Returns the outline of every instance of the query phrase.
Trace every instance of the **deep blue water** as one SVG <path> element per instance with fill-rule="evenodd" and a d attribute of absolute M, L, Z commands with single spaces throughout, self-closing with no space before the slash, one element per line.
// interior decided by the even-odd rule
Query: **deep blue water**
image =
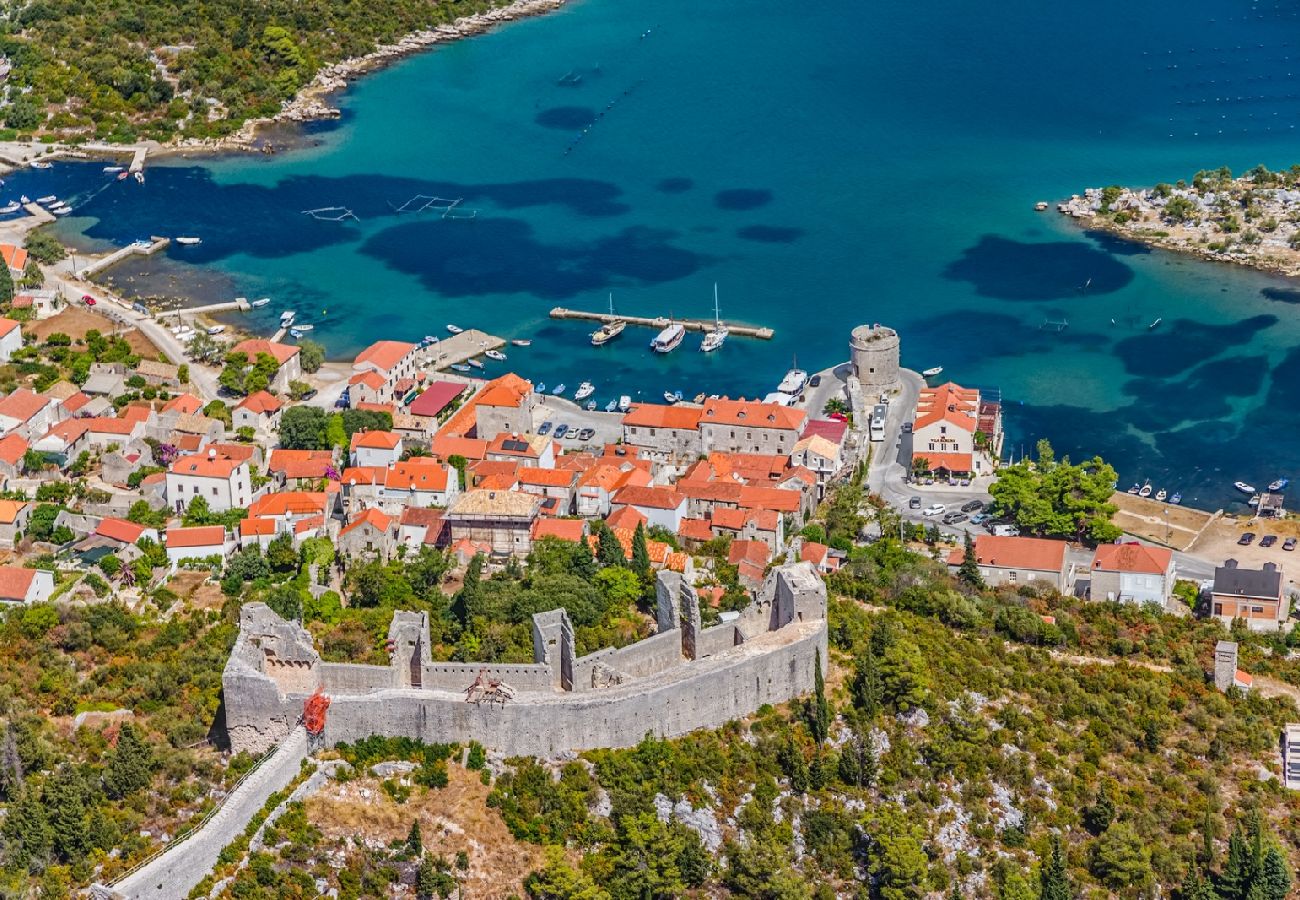
<path fill-rule="evenodd" d="M 269 333 L 281 309 L 295 307 L 333 354 L 344 358 L 375 338 L 443 335 L 446 322 L 536 339 L 532 348 L 511 350 L 508 368 L 550 383 L 595 380 L 601 401 L 622 392 L 656 397 L 666 388 L 753 396 L 771 389 L 795 355 L 806 369 L 842 361 L 852 325 L 879 320 L 902 331 L 904 363 L 918 369 L 940 364 L 958 382 L 1002 389 L 1014 452 L 1043 436 L 1072 456 L 1099 452 L 1118 465 L 1123 483 L 1148 478 L 1203 506 L 1231 499 L 1230 482 L 1300 474 L 1300 295 L 1287 280 L 1128 246 L 1031 207 L 1097 184 L 1172 181 L 1204 168 L 1300 163 L 1300 30 L 1291 4 L 1229 0 L 1098 1 L 1091 4 L 834 2 L 797 7 L 773 1 L 575 0 L 560 12 L 412 58 L 361 81 L 341 99 L 343 121 L 308 129 L 311 146 L 288 154 L 152 164 L 146 184 L 108 182 L 95 164 L 14 175 L 5 192 L 69 196 L 79 212 L 59 227 L 88 251 L 149 234 L 199 234 L 204 244 L 115 270 L 118 286 L 212 298 L 271 295 L 275 302 L 250 320 Z M 717 281 L 724 317 L 775 327 L 773 342 L 734 338 L 712 358 L 695 352 L 696 336 L 666 359 L 648 352 L 649 331 L 633 328 L 608 348 L 589 348 L 586 324 L 548 320 L 551 306 L 603 309 L 609 291 L 625 313 L 708 316 Z M 471 219 L 397 210 L 417 194 L 454 199 Z M 317 222 L 304 209 L 348 206 L 361 221 Z"/>

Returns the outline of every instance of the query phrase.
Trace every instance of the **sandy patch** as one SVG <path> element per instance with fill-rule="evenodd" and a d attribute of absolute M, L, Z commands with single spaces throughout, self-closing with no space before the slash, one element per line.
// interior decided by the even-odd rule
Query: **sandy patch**
<path fill-rule="evenodd" d="M 22 330 L 43 341 L 52 333 L 60 332 L 69 335 L 74 341 L 83 339 L 88 330 L 97 330 L 106 335 L 112 335 L 117 327 L 106 318 L 80 306 L 69 306 L 61 312 L 50 318 L 25 324 Z M 144 357 L 156 358 L 160 350 L 138 329 L 133 328 L 120 333 L 128 342 L 134 352 Z"/>

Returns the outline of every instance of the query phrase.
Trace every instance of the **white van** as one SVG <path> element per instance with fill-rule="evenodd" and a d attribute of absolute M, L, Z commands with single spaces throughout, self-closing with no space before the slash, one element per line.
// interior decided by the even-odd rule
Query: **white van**
<path fill-rule="evenodd" d="M 1019 536 L 1020 532 L 1016 526 L 1009 524 L 991 524 L 988 530 L 992 535 L 1002 537 L 1008 537 Z"/>

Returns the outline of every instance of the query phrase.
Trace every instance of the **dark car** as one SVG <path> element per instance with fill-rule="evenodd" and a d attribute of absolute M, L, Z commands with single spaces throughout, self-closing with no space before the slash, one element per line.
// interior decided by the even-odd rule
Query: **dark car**
<path fill-rule="evenodd" d="M 318 394 L 318 390 L 313 388 L 314 389 L 310 389 L 301 395 L 300 400 L 304 401 L 308 401 L 314 398 Z"/>
<path fill-rule="evenodd" d="M 818 374 L 812 376 L 809 381 L 809 386 L 814 387 L 820 386 L 821 380 L 821 376 Z"/>
<path fill-rule="evenodd" d="M 562 439 L 569 430 L 569 426 L 566 424 L 560 424 L 555 427 L 554 432 L 554 436 L 557 440 Z"/>
<path fill-rule="evenodd" d="M 1252 544 L 1256 537 L 1255 533 L 1249 532 L 1245 532 L 1240 537 L 1238 541 L 1238 545 L 1246 546 Z"/>
<path fill-rule="evenodd" d="M 902 422 L 902 433 L 912 433 L 913 427 L 913 423 L 909 421 Z"/>
<path fill-rule="evenodd" d="M 595 430 L 589 427 L 582 429 L 578 436 L 581 441 L 589 441 L 595 436 Z"/>
<path fill-rule="evenodd" d="M 1283 550 L 1288 551 L 1294 551 L 1297 544 L 1297 539 L 1294 537 L 1288 537 L 1283 544 Z"/>
<path fill-rule="evenodd" d="M 909 500 L 909 509 L 919 509 L 922 505 L 922 498 L 918 496 L 912 496 Z"/>
<path fill-rule="evenodd" d="M 1269 548 L 1276 544 L 1278 538 L 1274 535 L 1266 535 L 1260 539 L 1259 546 L 1262 548 Z"/>
<path fill-rule="evenodd" d="M 543 422 L 539 427 L 536 434 L 543 436 L 549 433 L 553 427 L 553 423 L 549 420 Z"/>
<path fill-rule="evenodd" d="M 961 511 L 968 513 L 978 512 L 983 509 L 985 504 L 979 500 L 973 500 L 964 504 L 960 507 Z"/>
<path fill-rule="evenodd" d="M 969 518 L 965 513 L 959 512 L 952 512 L 944 516 L 942 520 L 945 524 L 954 525 L 965 521 Z"/>

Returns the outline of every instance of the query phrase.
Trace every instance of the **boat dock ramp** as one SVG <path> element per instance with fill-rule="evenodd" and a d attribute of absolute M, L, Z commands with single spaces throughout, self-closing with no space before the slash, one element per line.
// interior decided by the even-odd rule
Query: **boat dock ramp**
<path fill-rule="evenodd" d="M 232 311 L 247 311 L 251 309 L 249 302 L 244 297 L 235 300 L 195 307 L 183 307 L 157 312 L 155 318 L 161 319 L 167 316 L 198 315 Z"/>
<path fill-rule="evenodd" d="M 683 326 L 687 331 L 706 332 L 711 331 L 715 325 L 714 320 L 707 319 L 631 316 L 630 315 L 593 312 L 556 307 L 549 312 L 552 319 L 574 319 L 605 323 L 621 320 L 628 324 L 658 329 L 666 328 L 670 323 L 675 322 Z M 722 322 L 732 336 L 742 336 L 768 340 L 774 338 L 774 330 L 770 328 Z"/>
<path fill-rule="evenodd" d="M 149 256 L 169 245 L 171 239 L 164 237 L 152 237 L 147 241 L 137 241 L 110 254 L 88 265 L 75 275 L 80 279 L 86 282 L 96 275 L 132 255 L 140 255 Z"/>

